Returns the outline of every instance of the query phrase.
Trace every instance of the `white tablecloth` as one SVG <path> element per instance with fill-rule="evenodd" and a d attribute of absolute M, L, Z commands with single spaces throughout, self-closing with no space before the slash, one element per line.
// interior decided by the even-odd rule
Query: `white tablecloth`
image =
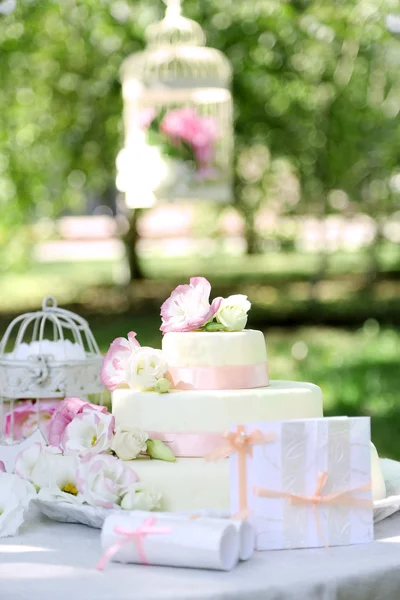
<path fill-rule="evenodd" d="M 230 573 L 129 565 L 110 563 L 105 572 L 96 572 L 95 565 L 100 555 L 100 531 L 85 526 L 55 523 L 43 517 L 38 521 L 26 523 L 17 537 L 0 539 L 0 600 L 233 600 L 400 600 L 400 512 L 376 525 L 376 541 L 371 544 L 338 548 L 257 553 L 251 561 L 241 564 Z"/>

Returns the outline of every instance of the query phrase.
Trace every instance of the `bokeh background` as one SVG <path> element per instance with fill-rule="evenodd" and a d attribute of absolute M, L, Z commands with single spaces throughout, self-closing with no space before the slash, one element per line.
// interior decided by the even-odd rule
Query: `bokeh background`
<path fill-rule="evenodd" d="M 184 15 L 199 21 L 207 35 L 208 45 L 222 50 L 232 62 L 235 115 L 235 201 L 228 207 L 204 204 L 165 205 L 129 214 L 115 188 L 115 158 L 122 145 L 122 104 L 119 70 L 124 57 L 143 48 L 145 27 L 162 17 L 164 5 L 159 0 L 2 0 L 0 12 L 0 334 L 15 314 L 38 306 L 47 293 L 88 318 L 103 351 L 114 337 L 136 330 L 142 343 L 160 347 L 159 308 L 174 286 L 197 274 L 210 278 L 215 296 L 246 292 L 253 304 L 249 325 L 266 332 L 272 378 L 312 381 L 323 388 L 326 414 L 372 415 L 372 435 L 380 454 L 400 459 L 400 246 L 400 10 L 397 0 L 184 0 Z"/>

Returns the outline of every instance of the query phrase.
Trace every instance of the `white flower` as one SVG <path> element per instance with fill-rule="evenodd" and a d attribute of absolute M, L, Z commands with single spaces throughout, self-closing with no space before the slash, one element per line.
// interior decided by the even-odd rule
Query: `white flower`
<path fill-rule="evenodd" d="M 164 376 L 168 369 L 168 366 L 164 355 L 162 351 L 148 347 L 140 347 L 131 355 L 128 368 L 127 377 L 128 384 L 131 388 L 135 388 L 143 390 L 153 389 L 156 385 L 158 380 Z"/>
<path fill-rule="evenodd" d="M 93 456 L 87 455 L 82 458 L 79 467 L 77 477 L 77 485 L 79 492 L 83 495 L 84 501 L 93 506 L 101 506 L 105 508 L 115 508 L 120 504 L 121 498 L 127 491 L 130 485 L 136 482 L 138 478 L 135 472 L 125 463 L 121 460 L 113 456 L 105 454 L 98 454 Z"/>
<path fill-rule="evenodd" d="M 64 455 L 55 453 L 53 448 L 46 446 L 42 451 L 31 473 L 31 480 L 40 490 L 38 496 L 39 499 L 50 501 L 58 500 L 73 503 L 83 503 L 83 498 L 79 493 L 77 487 L 77 473 L 79 465 L 79 457 L 76 455 Z"/>
<path fill-rule="evenodd" d="M 67 453 L 77 453 L 82 454 L 88 451 L 93 454 L 107 451 L 110 449 L 111 441 L 115 425 L 115 419 L 111 414 L 93 410 L 89 407 L 84 407 L 83 411 L 75 416 L 65 429 L 62 438 L 61 443 L 63 450 Z"/>
<path fill-rule="evenodd" d="M 160 508 L 160 504 L 162 496 L 141 482 L 139 482 L 131 485 L 121 501 L 121 508 L 127 510 L 138 510 L 149 511 Z"/>
<path fill-rule="evenodd" d="M 28 506 L 31 499 L 37 494 L 32 484 L 15 474 L 0 472 L 0 537 L 11 536 L 16 534 L 24 519 L 24 514 Z"/>
<path fill-rule="evenodd" d="M 20 452 L 17 456 L 15 464 L 14 471 L 18 476 L 31 482 L 33 481 L 32 477 L 32 473 L 35 466 L 38 461 L 43 449 L 41 442 L 37 442 L 32 444 L 25 449 Z"/>
<path fill-rule="evenodd" d="M 245 328 L 247 321 L 247 313 L 251 307 L 251 303 L 247 300 L 247 296 L 239 294 L 235 295 L 232 295 L 225 299 L 223 299 L 216 315 L 217 322 L 221 324 L 226 331 L 240 331 Z"/>
<path fill-rule="evenodd" d="M 141 452 L 146 452 L 147 446 L 148 434 L 136 428 L 130 428 L 117 426 L 111 443 L 111 448 L 121 460 L 131 460 L 136 458 Z"/>

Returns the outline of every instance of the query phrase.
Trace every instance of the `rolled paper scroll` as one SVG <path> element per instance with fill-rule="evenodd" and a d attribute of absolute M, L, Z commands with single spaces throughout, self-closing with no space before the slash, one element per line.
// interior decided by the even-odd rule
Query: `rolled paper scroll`
<path fill-rule="evenodd" d="M 230 521 L 236 528 L 239 536 L 239 560 L 244 561 L 249 560 L 253 554 L 255 546 L 255 535 L 253 527 L 248 521 L 241 519 L 236 519 L 231 517 L 228 511 L 221 510 L 203 509 L 204 510 L 179 512 L 174 514 L 185 516 L 193 520 L 196 519 L 229 519 Z"/>
<path fill-rule="evenodd" d="M 107 559 L 118 562 L 145 564 L 230 571 L 239 561 L 239 537 L 236 527 L 228 520 L 211 519 L 201 520 L 192 520 L 163 513 L 151 513 L 139 511 L 135 511 L 128 514 L 113 514 L 107 517 L 104 523 L 101 535 L 101 541 L 102 547 L 105 552 L 99 568 L 103 568 Z M 152 519 L 152 525 L 155 530 L 151 533 L 151 527 L 142 527 Z"/>

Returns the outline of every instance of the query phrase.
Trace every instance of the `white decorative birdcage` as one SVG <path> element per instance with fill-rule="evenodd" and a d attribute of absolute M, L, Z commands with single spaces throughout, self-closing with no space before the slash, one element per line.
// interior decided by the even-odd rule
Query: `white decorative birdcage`
<path fill-rule="evenodd" d="M 53 411 L 59 399 L 71 396 L 101 400 L 104 389 L 100 377 L 102 355 L 86 320 L 72 312 L 58 307 L 54 298 L 48 297 L 43 300 L 42 310 L 21 315 L 14 319 L 8 327 L 0 343 L 0 439 L 9 442 L 19 441 L 24 436 L 20 421 L 22 413 L 29 422 L 24 422 L 25 431 L 30 434 L 35 427 L 40 427 L 44 415 L 51 416 L 46 409 L 50 403 Z"/>
<path fill-rule="evenodd" d="M 233 137 L 231 83 L 231 69 L 229 61 L 220 51 L 204 46 L 205 36 L 199 24 L 181 15 L 180 0 L 165 0 L 167 7 L 165 18 L 147 29 L 147 49 L 129 56 L 123 63 L 121 72 L 124 104 L 125 146 L 117 157 L 117 188 L 125 194 L 127 207 L 134 208 L 153 206 L 157 201 L 208 200 L 218 202 L 228 202 L 232 200 L 232 173 Z"/>

